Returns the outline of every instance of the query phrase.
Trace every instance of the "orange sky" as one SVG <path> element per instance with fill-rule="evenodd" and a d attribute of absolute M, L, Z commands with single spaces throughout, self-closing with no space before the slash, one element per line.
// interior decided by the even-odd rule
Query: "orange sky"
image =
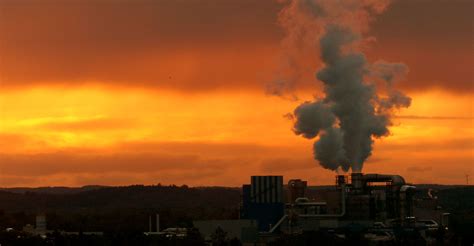
<path fill-rule="evenodd" d="M 144 183 L 238 186 L 248 181 L 251 174 L 281 174 L 287 179 L 302 178 L 313 184 L 333 184 L 334 173 L 320 167 L 312 158 L 312 141 L 293 135 L 291 121 L 284 116 L 302 102 L 320 94 L 320 85 L 312 76 L 320 64 L 317 54 L 302 52 L 299 62 L 310 65 L 297 71 L 303 76 L 294 87 L 300 101 L 294 101 L 266 94 L 266 85 L 279 76 L 282 32 L 277 22 L 278 13 L 285 4 L 274 1 L 204 1 L 164 1 L 160 4 L 144 1 L 116 3 L 94 0 L 80 2 L 36 1 L 0 1 L 0 186 L 37 186 L 58 185 L 77 186 L 90 184 L 121 185 Z M 440 1 L 426 6 L 420 1 L 396 2 L 372 24 L 370 34 L 378 39 L 365 49 L 370 60 L 385 60 L 406 63 L 410 70 L 408 77 L 397 86 L 413 99 L 411 107 L 398 112 L 390 136 L 376 141 L 372 155 L 365 164 L 363 172 L 397 173 L 414 183 L 465 184 L 465 174 L 471 174 L 474 161 L 473 62 L 471 1 Z"/>

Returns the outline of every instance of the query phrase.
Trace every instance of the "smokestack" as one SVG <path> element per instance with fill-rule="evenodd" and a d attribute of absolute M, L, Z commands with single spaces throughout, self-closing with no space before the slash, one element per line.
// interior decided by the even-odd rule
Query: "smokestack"
<path fill-rule="evenodd" d="M 319 46 L 321 59 L 325 66 L 317 72 L 316 78 L 323 83 L 324 97 L 302 103 L 293 112 L 294 125 L 293 130 L 295 134 L 311 139 L 319 136 L 313 147 L 314 158 L 326 169 L 334 170 L 341 169 L 346 172 L 350 169 L 354 172 L 361 172 L 365 160 L 371 155 L 374 139 L 389 135 L 390 119 L 394 110 L 411 105 L 411 99 L 393 88 L 393 84 L 404 75 L 408 68 L 403 64 L 379 61 L 372 64 L 368 62 L 364 54 L 358 50 L 359 45 L 373 15 L 381 13 L 387 6 L 389 2 L 367 1 L 294 0 L 281 14 L 283 25 L 292 39 L 301 38 L 301 33 L 314 33 L 314 27 L 322 28 L 319 35 L 313 35 L 319 38 Z M 377 89 L 382 86 L 375 87 L 375 82 L 382 82 L 385 96 L 379 96 Z M 369 77 L 371 81 L 365 81 Z"/>
<path fill-rule="evenodd" d="M 337 187 L 342 187 L 345 183 L 346 185 L 346 176 L 344 175 L 337 175 L 336 179 L 336 183 Z"/>
<path fill-rule="evenodd" d="M 351 175 L 351 179 L 352 189 L 356 191 L 358 191 L 362 190 L 363 186 L 363 174 L 361 173 L 352 173 Z"/>

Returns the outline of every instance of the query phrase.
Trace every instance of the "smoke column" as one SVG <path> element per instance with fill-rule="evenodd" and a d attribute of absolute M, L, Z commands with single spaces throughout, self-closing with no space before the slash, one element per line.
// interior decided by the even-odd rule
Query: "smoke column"
<path fill-rule="evenodd" d="M 389 135 L 390 119 L 395 109 L 410 106 L 411 99 L 393 88 L 393 84 L 407 72 L 407 68 L 404 64 L 381 61 L 370 64 L 360 48 L 364 43 L 363 35 L 367 32 L 369 23 L 374 15 L 382 13 L 388 5 L 388 1 L 349 0 L 345 1 L 329 0 L 294 0 L 280 14 L 280 20 L 287 33 L 287 44 L 299 39 L 315 37 L 314 45 L 318 47 L 323 66 L 316 74 L 316 78 L 323 83 L 324 97 L 311 101 L 307 101 L 298 106 L 293 112 L 294 126 L 293 131 L 297 134 L 309 139 L 316 138 L 313 148 L 314 157 L 325 168 L 332 170 L 338 170 L 360 172 L 366 159 L 371 155 L 374 139 Z"/>

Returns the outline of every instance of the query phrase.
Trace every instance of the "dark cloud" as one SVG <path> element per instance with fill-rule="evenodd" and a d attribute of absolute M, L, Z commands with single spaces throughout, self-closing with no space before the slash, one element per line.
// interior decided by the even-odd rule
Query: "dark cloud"
<path fill-rule="evenodd" d="M 474 67 L 474 51 L 472 47 L 472 40 L 474 40 L 472 11 L 474 7 L 474 1 L 466 0 L 455 0 L 451 1 L 395 1 L 392 5 L 384 14 L 380 15 L 372 27 L 372 34 L 378 39 L 370 54 L 392 61 L 400 61 L 406 64 L 410 69 L 406 79 L 400 82 L 400 87 L 416 90 L 431 88 L 443 88 L 462 93 L 473 91 L 474 77 L 472 67 Z"/>
<path fill-rule="evenodd" d="M 54 83 L 77 84 L 89 80 L 97 80 L 107 84 L 120 85 L 170 87 L 176 89 L 185 89 L 189 87 L 196 89 L 232 86 L 229 80 L 239 83 L 255 82 L 255 75 L 235 73 L 231 76 L 217 73 L 216 69 L 231 74 L 236 66 L 244 70 L 252 70 L 250 61 L 256 59 L 254 52 L 263 50 L 262 45 L 279 39 L 279 30 L 276 24 L 279 5 L 272 0 L 258 1 L 245 0 L 241 1 L 226 0 L 154 1 L 147 0 L 127 1 L 92 0 L 78 1 L 57 1 L 53 0 L 39 1 L 34 0 L 12 1 L 0 1 L 0 31 L 10 35 L 3 35 L 0 45 L 0 54 L 2 58 L 2 79 L 5 85 L 17 85 L 35 83 Z M 266 63 L 263 54 L 259 62 Z M 184 76 L 190 73 L 191 78 Z"/>
<path fill-rule="evenodd" d="M 38 84 L 55 84 L 76 85 L 91 81 L 98 81 L 103 84 L 117 86 L 147 86 L 180 90 L 210 90 L 218 88 L 264 88 L 274 70 L 275 54 L 283 37 L 282 28 L 278 26 L 278 14 L 284 5 L 280 1 L 268 0 L 222 0 L 170 0 L 156 1 L 148 0 L 126 1 L 96 0 L 72 1 L 2 0 L 0 4 L 0 32 L 9 34 L 1 37 L 0 47 L 2 88 Z M 368 57 L 403 62 L 411 68 L 406 80 L 400 83 L 400 87 L 416 90 L 439 87 L 459 92 L 472 92 L 473 77 L 472 32 L 472 11 L 474 2 L 467 0 L 448 1 L 397 1 L 373 24 L 373 34 L 378 40 Z M 310 75 L 316 70 L 311 67 L 297 70 Z M 297 86 L 309 86 L 311 81 Z"/>

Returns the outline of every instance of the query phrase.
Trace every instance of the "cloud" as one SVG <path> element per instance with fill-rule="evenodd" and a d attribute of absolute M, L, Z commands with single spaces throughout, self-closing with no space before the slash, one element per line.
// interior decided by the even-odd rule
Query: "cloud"
<path fill-rule="evenodd" d="M 56 152 L 58 153 L 38 154 L 0 154 L 0 169 L 3 174 L 10 175 L 48 175 L 62 173 L 78 174 L 83 173 L 102 173 L 113 172 L 136 173 L 144 173 L 152 171 L 177 170 L 198 170 L 217 169 L 224 170 L 229 161 L 225 159 L 217 159 L 201 157 L 196 155 L 165 154 L 145 153 L 124 154 L 120 153 L 106 154 L 89 154 Z"/>
<path fill-rule="evenodd" d="M 196 186 L 207 186 L 211 185 L 236 186 L 247 183 L 250 175 L 265 175 L 274 174 L 283 175 L 287 178 L 300 178 L 311 181 L 311 185 L 332 183 L 333 173 L 318 166 L 308 153 L 300 153 L 308 150 L 298 145 L 293 147 L 277 146 L 269 146 L 247 143 L 191 142 L 163 142 L 141 141 L 139 142 L 126 142 L 105 148 L 64 148 L 52 152 L 32 154 L 22 153 L 0 153 L 0 186 L 43 186 L 48 185 L 79 186 L 91 184 L 118 185 L 141 184 L 186 184 Z M 409 182 L 416 181 L 422 172 L 416 169 L 432 167 L 432 174 L 440 172 L 438 176 L 429 176 L 430 182 L 454 183 L 461 182 L 455 178 L 445 179 L 442 172 L 465 173 L 471 169 L 473 144 L 472 137 L 458 140 L 434 139 L 422 141 L 418 140 L 400 143 L 383 142 L 376 147 L 374 157 L 368 161 L 365 172 L 386 173 L 396 173 L 405 176 Z"/>
<path fill-rule="evenodd" d="M 69 2 L 25 0 L 27 1 L 1 1 L 0 30 L 10 35 L 1 38 L 0 53 L 2 61 L 2 81 L 4 86 L 19 86 L 27 84 L 49 83 L 75 85 L 93 81 L 108 85 L 137 86 L 148 86 L 162 88 L 206 90 L 221 87 L 232 87 L 234 83 L 252 86 L 256 81 L 256 65 L 268 63 L 271 58 L 268 48 L 261 48 L 271 42 L 276 45 L 281 31 L 275 25 L 279 6 L 273 0 L 257 1 L 222 1 L 209 0 L 204 3 L 198 0 L 184 1 L 151 1 L 145 0 L 116 2 L 97 0 L 90 0 Z M 236 72 L 235 66 L 239 67 L 240 72 Z"/>
<path fill-rule="evenodd" d="M 25 136 L 20 134 L 4 133 L 0 133 L 0 149 L 3 149 L 7 148 L 9 144 L 13 143 L 21 145 L 26 143 L 28 140 L 29 139 Z"/>
<path fill-rule="evenodd" d="M 474 118 L 474 117 L 468 117 L 450 116 L 430 116 L 412 115 L 399 115 L 393 117 L 402 119 L 419 120 L 473 120 Z"/>
<path fill-rule="evenodd" d="M 467 0 L 454 0 L 452 1 L 433 1 L 429 3 L 422 1 L 394 1 L 393 5 L 382 15 L 378 19 L 372 26 L 373 34 L 377 40 L 374 48 L 370 50 L 370 54 L 375 54 L 388 60 L 401 61 L 410 68 L 407 79 L 400 82 L 400 87 L 415 90 L 421 90 L 429 88 L 442 88 L 458 93 L 472 93 L 474 89 L 474 77 L 472 71 L 474 64 L 474 57 L 472 51 L 472 10 L 474 6 L 474 2 Z"/>
<path fill-rule="evenodd" d="M 139 142 L 125 142 L 103 148 L 66 148 L 46 153 L 0 153 L 0 185 L 7 186 L 64 185 L 110 184 L 153 183 L 161 182 L 167 184 L 175 183 L 197 185 L 238 185 L 250 176 L 262 171 L 259 166 L 260 161 L 271 155 L 283 159 L 300 149 L 281 146 L 266 146 L 257 144 L 245 143 L 182 142 L 164 142 L 143 141 Z M 292 161 L 295 165 L 299 165 L 300 160 Z M 271 168 L 263 171 L 271 172 Z M 311 165 L 311 161 L 305 165 Z M 279 167 L 283 171 L 283 166 Z"/>
<path fill-rule="evenodd" d="M 407 171 L 412 172 L 422 172 L 431 171 L 432 169 L 432 167 L 430 166 L 419 167 L 417 166 L 413 166 L 408 168 L 407 167 Z"/>
<path fill-rule="evenodd" d="M 52 121 L 43 123 L 36 125 L 36 127 L 45 129 L 49 130 L 60 131 L 75 131 L 73 132 L 82 131 L 94 131 L 101 130 L 99 131 L 118 129 L 131 128 L 135 126 L 134 122 L 129 119 L 110 118 L 104 117 L 96 117 L 94 118 L 86 119 L 70 120 Z"/>
<path fill-rule="evenodd" d="M 2 83 L 2 88 L 13 88 L 36 85 L 56 85 L 77 86 L 86 83 L 98 83 L 102 85 L 129 87 L 163 88 L 184 91 L 206 91 L 220 89 L 254 89 L 263 90 L 268 81 L 272 81 L 283 31 L 277 24 L 279 12 L 284 5 L 281 1 L 267 0 L 221 1 L 217 0 L 161 1 L 138 0 L 134 1 L 104 1 L 100 0 L 66 1 L 7 0 L 0 2 L 0 32 L 9 34 L 2 36 L 0 47 Z M 380 57 L 405 63 L 411 68 L 407 78 L 399 85 L 405 89 L 420 90 L 433 87 L 439 87 L 458 92 L 472 92 L 472 79 L 473 55 L 465 50 L 471 50 L 471 12 L 473 1 L 439 1 L 427 4 L 422 1 L 396 1 L 374 24 L 374 35 L 377 39 L 376 47 L 370 51 L 369 57 L 376 59 Z M 302 80 L 313 79 L 314 72 L 311 65 L 310 69 L 299 70 Z M 295 57 L 294 61 L 315 64 L 314 60 L 306 61 L 308 56 L 314 57 L 318 55 L 301 53 L 302 57 Z M 304 89 L 311 85 L 312 81 L 299 83 L 297 89 Z M 422 50 L 418 48 L 420 43 L 425 44 Z"/>
<path fill-rule="evenodd" d="M 392 152 L 396 151 L 407 152 L 423 152 L 427 153 L 431 151 L 433 152 L 446 151 L 453 151 L 470 150 L 474 150 L 474 136 L 467 136 L 465 137 L 438 138 L 430 139 L 417 139 L 413 141 L 406 139 L 402 142 L 387 142 L 381 143 L 381 147 L 377 150 Z"/>
<path fill-rule="evenodd" d="M 66 148 L 44 149 L 40 152 L 0 152 L 0 186 L 34 186 L 55 185 L 78 186 L 90 184 L 124 185 L 135 183 L 143 183 L 147 184 L 160 182 L 164 184 L 213 185 L 236 186 L 248 181 L 248 177 L 252 175 L 263 175 L 274 173 L 284 174 L 288 171 L 296 171 L 316 167 L 313 161 L 293 158 L 298 152 L 307 151 L 299 146 L 273 145 L 269 146 L 255 143 L 241 143 L 193 141 L 173 142 L 141 141 L 129 141 L 101 147 L 93 146 L 79 146 L 75 148 Z"/>
<path fill-rule="evenodd" d="M 0 186 L 4 187 L 8 186 L 9 187 L 18 187 L 31 186 L 29 185 L 36 186 L 34 185 L 39 186 L 43 185 L 37 181 L 40 181 L 39 177 L 35 176 L 14 175 L 0 175 Z"/>
<path fill-rule="evenodd" d="M 263 160 L 260 164 L 260 167 L 263 172 L 274 173 L 284 173 L 289 171 L 302 170 L 312 169 L 316 167 L 315 161 L 311 158 L 271 158 Z"/>
<path fill-rule="evenodd" d="M 166 153 L 173 152 L 184 154 L 194 153 L 198 153 L 202 155 L 213 156 L 226 156 L 230 157 L 239 156 L 264 156 L 277 153 L 281 153 L 283 154 L 288 153 L 290 154 L 301 151 L 300 146 L 296 146 L 292 147 L 283 145 L 281 146 L 266 146 L 261 144 L 249 143 L 210 142 L 201 141 L 185 142 L 177 142 L 179 141 L 171 142 L 145 141 L 134 141 L 130 142 L 123 142 L 117 144 L 116 148 L 128 152 L 128 151 L 135 152 L 139 151 L 144 152 L 162 152 Z"/>
<path fill-rule="evenodd" d="M 34 139 L 27 135 L 16 133 L 0 133 L 0 153 L 10 153 L 20 151 L 24 151 L 25 147 L 27 149 L 28 147 L 35 146 L 40 148 L 45 146 L 48 144 L 42 139 Z"/>

